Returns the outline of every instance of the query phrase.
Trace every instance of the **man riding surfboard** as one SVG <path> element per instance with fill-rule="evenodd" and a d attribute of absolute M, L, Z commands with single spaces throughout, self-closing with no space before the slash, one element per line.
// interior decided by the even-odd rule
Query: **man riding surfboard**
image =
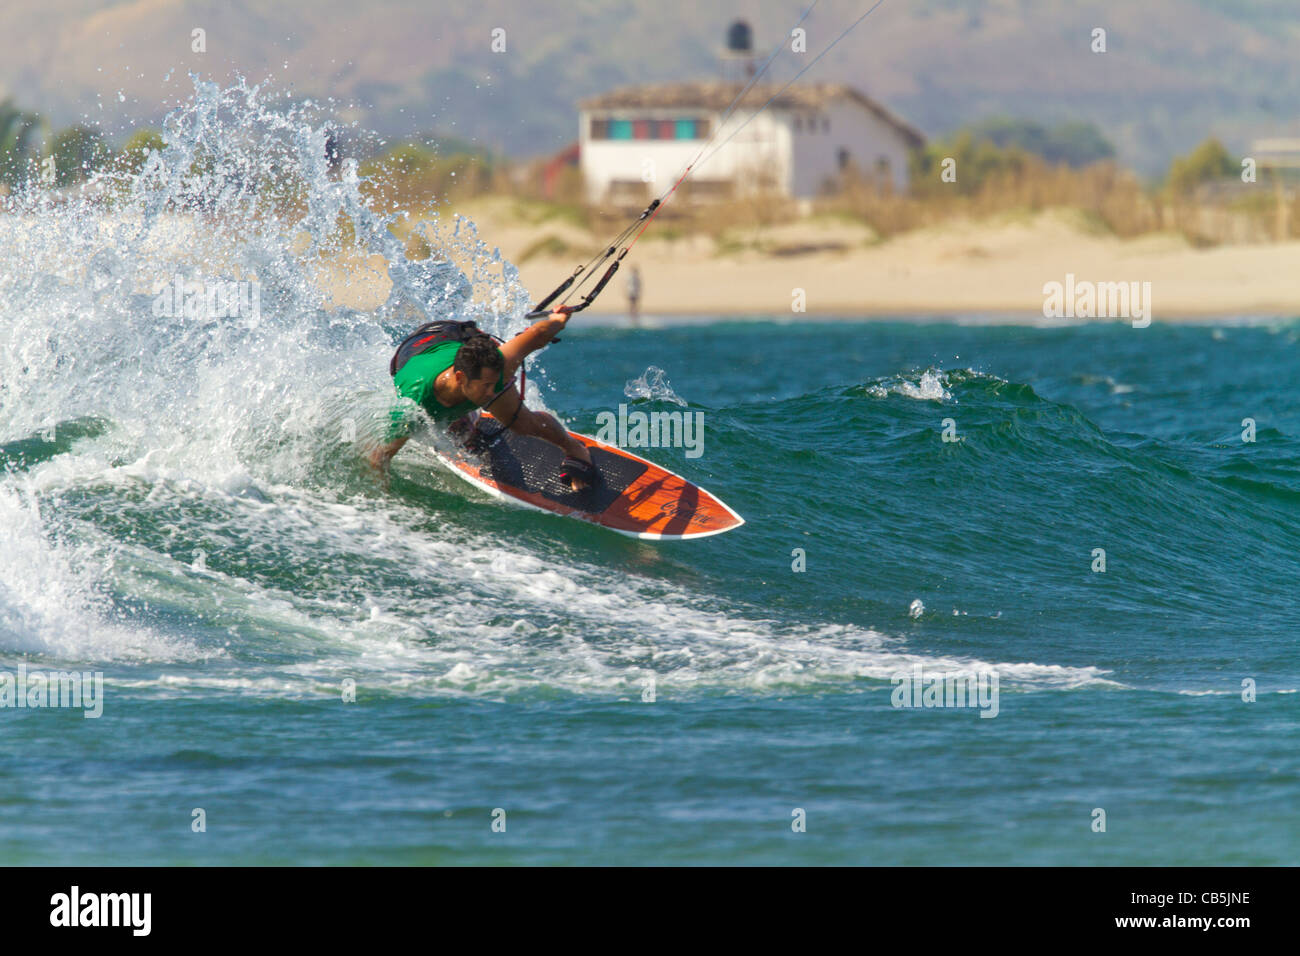
<path fill-rule="evenodd" d="M 599 480 L 586 447 L 572 437 L 551 414 L 528 409 L 512 380 L 528 355 L 548 345 L 567 324 L 570 311 L 561 308 L 499 346 L 493 337 L 466 323 L 431 323 L 404 339 L 390 367 L 398 394 L 419 406 L 436 424 L 452 426 L 453 433 L 464 434 L 469 428 L 460 421 L 477 409 L 487 411 L 513 433 L 542 438 L 566 452 L 560 476 L 577 492 Z M 409 438 L 413 424 L 406 403 L 394 408 L 387 439 L 368 455 L 371 465 L 381 472 Z"/>

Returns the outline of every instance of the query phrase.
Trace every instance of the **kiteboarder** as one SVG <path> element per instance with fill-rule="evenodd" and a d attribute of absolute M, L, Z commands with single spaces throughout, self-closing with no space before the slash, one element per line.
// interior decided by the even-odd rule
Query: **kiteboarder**
<path fill-rule="evenodd" d="M 393 409 L 390 428 L 384 442 L 375 447 L 368 456 L 371 466 L 381 473 L 410 436 L 414 424 L 412 402 L 436 423 L 450 426 L 452 433 L 464 437 L 471 431 L 463 419 L 476 410 L 487 411 L 506 428 L 518 434 L 539 437 L 559 447 L 566 453 L 559 476 L 576 491 L 589 486 L 599 478 L 586 447 L 578 441 L 550 414 L 526 408 L 513 379 L 527 356 L 549 344 L 568 322 L 569 309 L 561 308 L 499 346 L 498 341 L 469 322 L 442 321 L 423 325 L 401 342 L 390 365 L 396 390 L 406 400 Z"/>

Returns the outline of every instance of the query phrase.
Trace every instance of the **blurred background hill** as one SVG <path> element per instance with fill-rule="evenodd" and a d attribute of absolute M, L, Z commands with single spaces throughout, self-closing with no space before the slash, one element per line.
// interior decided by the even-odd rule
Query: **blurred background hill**
<path fill-rule="evenodd" d="M 805 4 L 788 0 L 744 0 L 704 5 L 688 0 L 633 4 L 620 0 L 585 0 L 563 5 L 497 0 L 444 4 L 376 0 L 360 3 L 337 0 L 7 0 L 0 8 L 0 98 L 40 112 L 57 128 L 90 119 L 111 130 L 157 124 L 171 101 L 189 94 L 188 70 L 222 81 L 240 72 L 254 82 L 268 77 L 304 96 L 330 96 L 354 105 L 351 117 L 382 135 L 453 137 L 494 153 L 522 157 L 552 153 L 576 137 L 575 101 L 619 85 L 716 76 L 718 47 L 727 24 L 739 16 L 753 23 L 757 46 L 766 50 L 791 28 Z M 1300 72 L 1293 64 L 1300 33 L 1300 4 L 1292 0 L 1145 0 L 1125 4 L 1046 0 L 889 0 L 814 69 L 815 79 L 853 83 L 887 105 L 932 138 L 1010 116 L 1054 129 L 1070 123 L 1093 124 L 1112 145 L 1118 163 L 1153 177 L 1212 133 L 1239 154 L 1255 136 L 1300 134 Z M 822 0 L 807 21 L 809 50 L 817 52 L 867 7 L 867 3 Z M 805 61 L 786 52 L 775 72 L 782 81 Z M 1095 27 L 1107 30 L 1107 54 L 1092 53 L 1089 40 Z M 492 30 L 505 29 L 506 53 L 491 52 Z M 191 52 L 194 29 L 205 30 L 206 53 Z"/>

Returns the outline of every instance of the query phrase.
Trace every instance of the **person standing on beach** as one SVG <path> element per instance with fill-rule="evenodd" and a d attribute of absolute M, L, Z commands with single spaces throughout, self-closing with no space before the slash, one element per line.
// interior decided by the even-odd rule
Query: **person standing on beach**
<path fill-rule="evenodd" d="M 629 301 L 629 315 L 633 326 L 637 326 L 639 322 L 639 301 L 641 294 L 641 280 L 639 268 L 634 265 L 631 269 L 627 282 L 627 293 Z"/>

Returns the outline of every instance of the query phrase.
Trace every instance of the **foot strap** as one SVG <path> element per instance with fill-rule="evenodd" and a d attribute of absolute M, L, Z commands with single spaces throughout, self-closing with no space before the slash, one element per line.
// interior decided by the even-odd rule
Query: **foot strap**
<path fill-rule="evenodd" d="M 566 457 L 563 461 L 559 474 L 560 478 L 566 482 L 575 479 L 583 482 L 590 486 L 599 482 L 600 478 L 599 472 L 593 465 L 572 457 Z"/>

